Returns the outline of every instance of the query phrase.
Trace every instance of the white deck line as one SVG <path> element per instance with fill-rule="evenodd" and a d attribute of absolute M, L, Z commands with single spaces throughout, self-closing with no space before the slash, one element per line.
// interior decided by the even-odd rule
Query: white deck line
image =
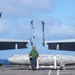
<path fill-rule="evenodd" d="M 48 73 L 48 75 L 51 75 L 51 69 Z"/>

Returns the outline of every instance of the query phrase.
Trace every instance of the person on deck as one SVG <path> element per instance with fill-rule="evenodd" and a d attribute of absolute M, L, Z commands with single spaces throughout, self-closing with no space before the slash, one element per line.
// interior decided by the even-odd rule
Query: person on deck
<path fill-rule="evenodd" d="M 36 70 L 35 69 L 37 63 L 37 59 L 39 56 L 37 49 L 36 51 L 36 46 L 32 46 L 32 49 L 29 54 L 31 64 L 32 70 Z"/>

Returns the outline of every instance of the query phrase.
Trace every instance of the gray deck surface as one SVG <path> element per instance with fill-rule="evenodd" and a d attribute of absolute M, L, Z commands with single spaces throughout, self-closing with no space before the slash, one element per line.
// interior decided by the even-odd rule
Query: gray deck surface
<path fill-rule="evenodd" d="M 75 75 L 75 66 L 72 66 L 71 68 L 71 65 L 68 69 L 67 67 L 67 70 L 34 70 L 36 71 L 28 70 L 24 67 L 26 66 L 1 66 L 0 69 L 0 75 Z"/>

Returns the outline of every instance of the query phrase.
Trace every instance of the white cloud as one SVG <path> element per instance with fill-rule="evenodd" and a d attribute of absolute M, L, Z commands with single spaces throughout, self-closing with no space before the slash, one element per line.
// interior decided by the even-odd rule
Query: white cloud
<path fill-rule="evenodd" d="M 25 23 L 20 23 L 22 22 L 16 23 L 18 22 L 14 23 L 12 22 L 14 21 L 10 22 L 9 20 L 3 20 L 5 19 L 1 20 L 0 21 L 0 36 L 1 34 L 0 38 L 13 38 L 17 39 L 15 38 L 20 39 L 27 39 L 28 38 L 29 40 L 30 36 L 30 27 L 27 22 Z"/>
<path fill-rule="evenodd" d="M 1 36 L 0 37 L 11 38 L 11 37 L 14 38 L 23 38 L 23 40 L 26 36 L 29 40 L 30 36 L 30 20 L 33 19 L 34 19 L 34 20 L 35 24 L 34 25 L 35 29 L 34 34 L 35 36 L 40 38 L 41 36 L 42 38 L 41 22 L 40 24 L 41 20 L 44 20 L 46 22 L 45 27 L 45 32 L 46 38 L 52 38 L 50 39 L 60 38 L 64 38 L 69 37 L 67 38 L 75 37 L 74 34 L 75 36 L 75 26 L 73 25 L 60 24 L 62 23 L 58 21 L 50 18 L 49 16 L 48 18 L 48 14 L 46 17 L 47 12 L 45 15 L 44 13 L 43 15 L 44 11 L 48 11 L 46 12 L 50 11 L 52 7 L 52 5 L 51 0 L 18 0 L 20 1 L 16 0 L 0 0 L 0 8 L 3 13 L 2 18 L 0 21 L 0 35 L 3 35 Z M 35 22 L 36 21 L 37 19 L 37 22 Z"/>
<path fill-rule="evenodd" d="M 0 19 L 0 34 L 6 32 L 6 28 L 7 30 L 9 26 L 8 25 L 8 21 L 5 21 L 4 19 L 4 21 Z"/>
<path fill-rule="evenodd" d="M 69 25 L 63 24 L 55 23 L 50 26 L 50 25 L 47 26 L 45 31 L 47 31 L 45 32 L 49 34 L 46 34 L 46 38 L 55 39 L 62 39 L 71 38 L 75 38 L 75 26 L 73 25 Z"/>
<path fill-rule="evenodd" d="M 20 1 L 16 0 L 0 0 L 0 8 L 1 10 L 4 14 L 4 16 L 9 17 L 19 18 L 24 17 L 29 17 L 34 15 L 32 14 L 35 14 L 37 12 L 46 11 L 50 11 L 52 6 L 51 5 L 51 1 L 49 0 L 18 0 Z"/>
<path fill-rule="evenodd" d="M 7 37 L 8 38 L 12 37 L 12 38 L 16 36 L 18 39 L 18 36 L 22 37 L 22 33 L 24 35 L 28 35 L 29 37 L 30 33 L 27 34 L 27 32 L 31 31 L 29 30 L 29 26 L 27 25 L 30 25 L 30 21 L 27 21 L 27 23 L 25 23 L 27 19 L 30 20 L 33 18 L 33 14 L 34 16 L 36 12 L 40 12 L 39 13 L 43 11 L 43 12 L 46 11 L 50 11 L 51 7 L 51 1 L 49 0 L 18 0 L 20 1 L 16 0 L 0 0 L 0 10 L 1 8 L 0 12 L 1 10 L 3 12 L 2 17 L 0 23 L 1 23 L 0 28 L 1 26 L 0 33 L 1 34 L 2 34 L 1 38 L 2 36 L 6 38 Z M 37 31 L 36 33 L 38 33 Z"/>

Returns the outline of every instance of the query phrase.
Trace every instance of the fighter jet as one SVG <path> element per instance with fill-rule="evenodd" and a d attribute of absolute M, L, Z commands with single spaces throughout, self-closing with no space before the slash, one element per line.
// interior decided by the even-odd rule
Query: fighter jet
<path fill-rule="evenodd" d="M 37 60 L 37 64 L 36 68 L 38 69 L 43 68 L 48 68 L 46 67 L 50 68 L 54 68 L 55 69 L 63 67 L 69 64 L 75 64 L 75 57 L 73 56 L 62 55 L 56 54 L 57 55 L 53 54 L 41 54 Z M 8 39 L 9 40 L 4 39 L 0 39 L 0 50 L 13 50 L 11 49 L 15 50 L 13 49 L 27 48 L 27 44 L 31 41 L 29 40 L 16 40 L 10 39 L 12 40 Z M 49 46 L 49 48 L 54 49 L 60 50 L 63 49 L 67 50 L 66 49 L 68 50 L 69 48 L 71 52 L 71 47 L 72 45 L 74 51 L 75 45 L 74 47 L 75 44 L 75 40 L 73 39 L 69 39 L 71 40 L 67 39 L 67 40 L 63 40 L 53 41 L 46 41 L 46 42 Z M 30 66 L 30 62 L 29 55 L 13 55 L 12 57 L 8 58 L 8 61 L 12 63 L 13 65 L 13 63 L 16 64 L 26 65 Z"/>

